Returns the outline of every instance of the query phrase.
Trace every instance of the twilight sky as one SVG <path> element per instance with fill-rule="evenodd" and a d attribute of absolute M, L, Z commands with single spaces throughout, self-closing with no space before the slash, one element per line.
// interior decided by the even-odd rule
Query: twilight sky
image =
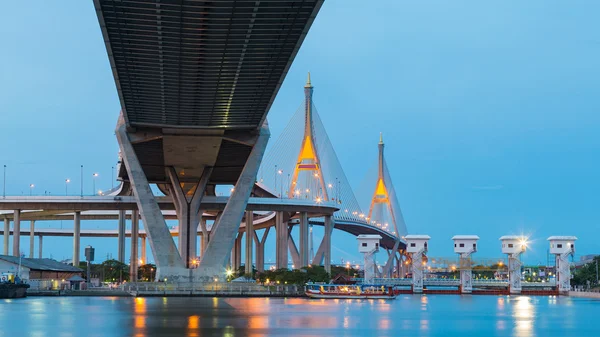
<path fill-rule="evenodd" d="M 481 236 L 479 257 L 500 257 L 500 235 L 528 233 L 534 241 L 524 258 L 528 263 L 545 263 L 548 235 L 578 235 L 577 255 L 600 252 L 596 239 L 600 231 L 598 156 L 600 152 L 600 20 L 600 2 L 547 0 L 477 1 L 383 1 L 327 0 L 307 37 L 268 115 L 273 139 L 277 137 L 302 101 L 306 71 L 311 71 L 315 91 L 314 100 L 347 175 L 359 195 L 373 193 L 364 177 L 376 161 L 378 134 L 383 131 L 387 158 L 409 233 L 431 235 L 430 256 L 453 256 L 451 238 L 454 234 L 476 234 Z M 79 166 L 85 165 L 84 187 L 88 195 L 92 190 L 92 173 L 99 172 L 96 189 L 111 188 L 111 168 L 117 161 L 118 146 L 113 132 L 120 108 L 119 101 L 92 1 L 41 1 L 7 2 L 0 13 L 0 164 L 7 165 L 7 195 L 30 194 L 29 184 L 35 184 L 33 194 L 65 194 L 65 179 L 70 177 L 69 194 L 80 191 Z M 353 236 L 334 233 L 334 259 L 359 259 Z M 59 259 L 71 257 L 71 238 L 47 238 L 44 242 L 44 255 Z M 82 239 L 82 247 L 90 243 L 97 247 L 97 257 L 116 256 L 116 239 Z M 83 222 L 83 228 L 116 228 L 116 222 Z M 72 227 L 72 222 L 36 222 L 37 227 Z M 274 260 L 274 243 L 267 247 L 267 260 Z M 20 244 L 28 254 L 28 237 Z M 315 240 L 321 237 L 315 228 Z"/>

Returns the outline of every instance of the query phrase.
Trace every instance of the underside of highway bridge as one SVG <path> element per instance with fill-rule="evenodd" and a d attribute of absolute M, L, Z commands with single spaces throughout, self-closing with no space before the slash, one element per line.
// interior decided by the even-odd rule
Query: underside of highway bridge
<path fill-rule="evenodd" d="M 122 107 L 116 133 L 121 150 L 122 163 L 119 176 L 124 182 L 129 182 L 145 227 L 155 259 L 158 277 L 179 280 L 210 280 L 223 277 L 225 264 L 244 214 L 269 137 L 266 115 L 289 68 L 322 4 L 322 0 L 293 1 L 289 0 L 271 1 L 136 1 L 94 0 L 95 5 Z M 216 221 L 197 268 L 189 268 L 197 255 L 196 239 L 197 226 L 202 223 L 200 205 L 204 195 L 214 195 L 215 185 L 235 185 L 227 204 Z M 163 193 L 172 196 L 180 226 L 179 251 L 172 239 L 150 186 L 157 183 Z"/>

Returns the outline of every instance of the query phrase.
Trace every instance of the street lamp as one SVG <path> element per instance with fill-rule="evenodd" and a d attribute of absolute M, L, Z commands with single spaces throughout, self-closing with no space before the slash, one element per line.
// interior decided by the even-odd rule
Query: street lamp
<path fill-rule="evenodd" d="M 30 184 L 29 188 L 30 186 L 30 197 L 32 195 L 32 191 L 35 186 L 34 184 Z"/>
<path fill-rule="evenodd" d="M 67 197 L 68 193 L 68 183 L 72 182 L 69 180 L 71 179 L 66 178 L 68 179 L 65 179 L 65 194 Z"/>
<path fill-rule="evenodd" d="M 95 183 L 97 176 L 98 178 L 98 173 L 93 173 L 93 192 L 94 194 L 96 190 L 95 189 Z"/>

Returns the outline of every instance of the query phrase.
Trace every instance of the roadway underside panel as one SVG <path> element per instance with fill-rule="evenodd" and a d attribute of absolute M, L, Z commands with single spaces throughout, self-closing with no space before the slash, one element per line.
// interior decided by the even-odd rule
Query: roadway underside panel
<path fill-rule="evenodd" d="M 312 23 L 324 0 L 285 0 L 263 1 L 248 0 L 226 1 L 162 0 L 93 0 L 110 61 L 127 126 L 238 129 L 255 129 L 260 128 L 280 86 Z"/>

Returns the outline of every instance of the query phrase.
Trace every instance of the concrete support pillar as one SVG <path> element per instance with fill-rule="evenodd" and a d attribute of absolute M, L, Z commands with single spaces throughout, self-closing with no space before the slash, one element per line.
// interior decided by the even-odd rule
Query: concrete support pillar
<path fill-rule="evenodd" d="M 43 236 L 40 235 L 39 238 L 39 245 L 38 258 L 40 258 L 40 260 L 43 256 Z"/>
<path fill-rule="evenodd" d="M 292 231 L 293 227 L 292 223 L 287 225 L 288 231 L 288 243 L 289 253 L 291 257 L 292 261 L 292 269 L 300 269 L 302 264 L 299 252 L 293 237 L 292 236 Z"/>
<path fill-rule="evenodd" d="M 395 261 L 396 255 L 399 249 L 400 244 L 400 240 L 396 240 L 394 246 L 391 251 L 388 251 L 388 258 L 385 265 L 384 265 L 382 273 L 384 277 L 391 277 L 391 274 L 393 270 L 393 265 Z"/>
<path fill-rule="evenodd" d="M 200 255 L 203 255 L 209 241 L 209 233 L 207 229 L 206 219 L 202 218 L 200 220 L 200 226 L 202 233 L 200 247 L 199 251 Z M 202 211 L 199 212 L 202 214 Z"/>
<path fill-rule="evenodd" d="M 74 215 L 74 219 L 73 250 L 73 255 L 72 260 L 73 266 L 79 267 L 80 257 L 80 227 L 81 213 L 80 211 L 76 211 Z"/>
<path fill-rule="evenodd" d="M 126 211 L 124 210 L 119 210 L 118 217 L 118 261 L 122 263 L 125 263 L 125 242 L 126 220 Z"/>
<path fill-rule="evenodd" d="M 148 263 L 146 253 L 146 238 L 147 237 L 143 236 L 141 238 L 141 259 L 143 264 L 147 264 Z"/>
<path fill-rule="evenodd" d="M 245 250 L 245 274 L 252 274 L 253 268 L 253 242 L 254 236 L 253 215 L 253 211 L 246 211 L 246 238 L 245 245 L 246 243 Z"/>
<path fill-rule="evenodd" d="M 157 268 L 156 273 L 156 279 L 161 279 L 168 278 L 175 281 L 184 275 L 188 275 L 183 261 L 180 256 L 155 197 L 128 135 L 123 115 L 121 114 L 115 131 L 127 172 L 144 226 L 149 239 Z"/>
<path fill-rule="evenodd" d="M 139 215 L 137 210 L 132 211 L 131 224 L 131 244 L 130 267 L 130 282 L 137 282 L 138 276 L 138 244 L 139 222 Z"/>
<path fill-rule="evenodd" d="M 29 254 L 29 258 L 34 258 L 34 254 L 35 232 L 35 222 L 36 221 L 32 220 L 30 222 L 30 237 Z"/>
<path fill-rule="evenodd" d="M 313 265 L 323 265 L 326 271 L 329 273 L 331 272 L 331 237 L 335 223 L 333 217 L 329 215 L 324 217 L 324 236 L 312 262 Z"/>
<path fill-rule="evenodd" d="M 331 236 L 333 231 L 334 225 L 334 220 L 332 216 L 325 216 L 325 234 L 323 240 L 326 246 L 324 253 L 324 267 L 327 273 L 331 273 Z"/>
<path fill-rule="evenodd" d="M 261 161 L 264 154 L 270 133 L 269 134 L 268 125 L 264 123 L 256 140 L 249 156 L 239 177 L 220 218 L 213 226 L 211 230 L 211 237 L 204 254 L 202 256 L 199 268 L 195 269 L 195 273 L 201 279 L 209 280 L 212 278 L 224 279 L 223 266 L 227 263 L 225 259 L 232 246 L 235 236 L 239 229 L 251 192 L 253 188 Z"/>
<path fill-rule="evenodd" d="M 202 213 L 200 209 L 201 201 L 205 193 L 206 187 L 212 172 L 212 167 L 205 167 L 192 196 L 188 197 L 183 189 L 177 173 L 174 167 L 168 167 L 167 172 L 170 182 L 169 189 L 176 209 L 179 225 L 178 247 L 182 260 L 187 268 L 191 268 L 198 256 L 197 249 L 197 233 Z"/>
<path fill-rule="evenodd" d="M 288 240 L 289 234 L 287 225 L 284 221 L 283 216 L 283 212 L 278 211 L 276 214 L 275 220 L 276 222 L 276 268 L 278 269 L 287 268 L 288 264 Z"/>
<path fill-rule="evenodd" d="M 13 256 L 20 256 L 20 217 L 21 213 L 20 210 L 14 210 L 13 239 Z"/>
<path fill-rule="evenodd" d="M 240 268 L 241 264 L 242 243 L 243 236 L 243 232 L 239 232 L 235 241 L 233 249 L 234 251 L 232 264 L 233 264 L 232 269 L 236 271 Z"/>
<path fill-rule="evenodd" d="M 308 241 L 309 239 L 308 216 L 307 212 L 301 212 L 300 215 L 299 238 L 299 242 L 300 266 L 296 266 L 296 268 L 300 268 L 309 265 L 309 261 L 308 257 L 309 249 Z"/>
<path fill-rule="evenodd" d="M 9 253 L 9 246 L 10 226 L 10 220 L 7 218 L 5 218 L 4 221 L 3 241 L 3 255 L 8 255 Z"/>
<path fill-rule="evenodd" d="M 257 234 L 255 230 L 254 232 L 254 240 L 256 248 L 256 268 L 258 272 L 264 272 L 264 245 L 269 232 L 271 227 L 267 227 L 263 233 L 262 235 L 262 239 L 259 239 L 258 235 Z"/>

